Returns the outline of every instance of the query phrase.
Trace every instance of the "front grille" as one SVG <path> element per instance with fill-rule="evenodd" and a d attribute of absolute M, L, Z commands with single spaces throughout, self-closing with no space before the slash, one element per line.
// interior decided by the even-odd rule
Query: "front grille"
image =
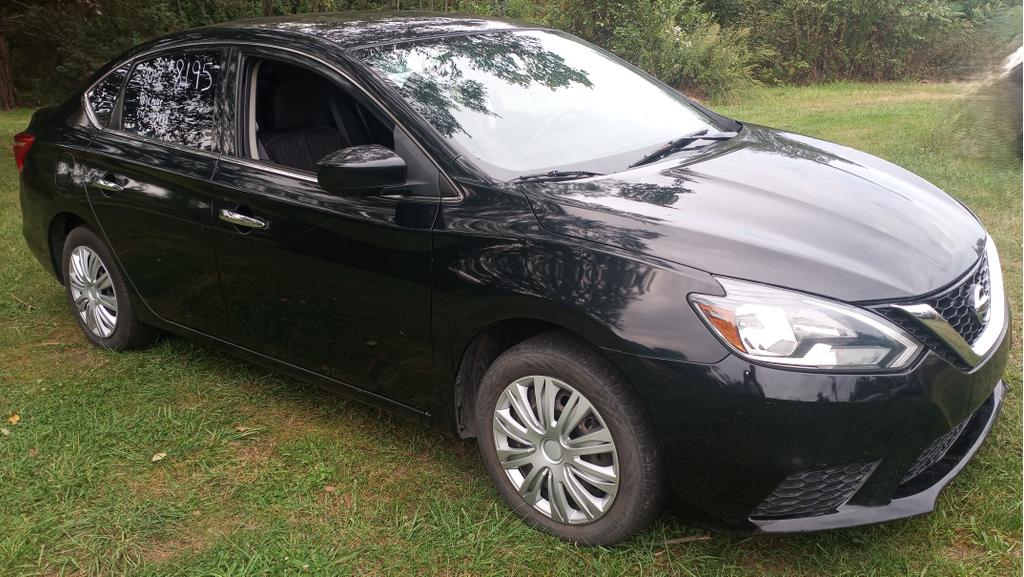
<path fill-rule="evenodd" d="M 991 288 L 987 258 L 982 257 L 981 262 L 974 273 L 957 286 L 937 296 L 923 301 L 942 315 L 946 320 L 968 343 L 973 344 L 983 331 L 986 325 L 987 318 L 979 319 L 974 310 L 972 299 L 972 286 L 977 285 L 982 287 L 983 293 L 991 296 Z"/>
<path fill-rule="evenodd" d="M 852 497 L 874 469 L 877 463 L 859 463 L 841 466 L 801 471 L 789 476 L 780 483 L 766 499 L 762 501 L 752 513 L 751 517 L 764 518 L 823 515 L 834 511 Z"/>
<path fill-rule="evenodd" d="M 943 458 L 965 429 L 970 419 L 969 417 L 952 429 L 934 441 L 925 449 L 908 470 L 901 480 L 901 484 L 906 483 L 923 472 Z"/>
<path fill-rule="evenodd" d="M 973 344 L 986 328 L 988 314 L 981 318 L 975 313 L 972 297 L 973 288 L 976 284 L 982 287 L 982 291 L 992 299 L 988 259 L 984 255 L 973 271 L 953 286 L 939 293 L 915 302 L 929 305 L 939 313 L 969 344 Z M 885 306 L 875 310 L 905 330 L 927 347 L 948 362 L 962 370 L 969 370 L 970 366 L 966 364 L 954 350 L 906 312 L 896 308 Z"/>
<path fill-rule="evenodd" d="M 962 360 L 960 356 L 955 352 L 944 342 L 933 334 L 916 320 L 903 311 L 899 309 L 885 307 L 877 311 L 898 326 L 902 328 L 926 347 L 952 365 L 963 371 L 970 371 L 970 366 Z"/>

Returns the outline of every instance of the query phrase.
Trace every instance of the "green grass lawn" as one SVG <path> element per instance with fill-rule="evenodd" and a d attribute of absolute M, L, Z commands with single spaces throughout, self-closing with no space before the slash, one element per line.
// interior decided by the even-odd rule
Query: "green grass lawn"
<path fill-rule="evenodd" d="M 87 345 L 65 309 L 62 290 L 30 255 L 22 240 L 16 173 L 7 142 L 28 123 L 29 112 L 0 113 L 0 383 L 0 481 L 0 575 L 419 575 L 622 575 L 988 575 L 1001 577 L 1021 574 L 1021 354 L 1018 340 L 1006 378 L 1011 389 L 1001 421 L 977 458 L 944 493 L 934 515 L 886 525 L 814 535 L 769 537 L 703 531 L 666 516 L 640 538 L 611 549 L 579 549 L 529 529 L 507 511 L 478 461 L 475 447 L 244 363 L 211 348 L 169 337 L 149 351 L 115 355 Z M 973 207 L 998 242 L 1017 319 L 1021 310 L 1021 167 L 1015 159 L 980 155 L 955 136 L 973 132 L 955 129 L 969 85 L 907 83 L 751 90 L 720 110 L 738 118 L 822 137 L 872 152 L 915 171 Z M 708 533 L 709 541 L 666 545 L 666 539 Z"/>

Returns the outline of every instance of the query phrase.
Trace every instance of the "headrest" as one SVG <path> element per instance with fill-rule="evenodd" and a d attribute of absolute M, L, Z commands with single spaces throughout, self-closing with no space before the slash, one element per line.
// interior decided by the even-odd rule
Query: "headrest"
<path fill-rule="evenodd" d="M 277 132 L 283 132 L 311 127 L 321 123 L 322 117 L 322 97 L 319 83 L 309 77 L 300 76 L 291 78 L 283 78 L 274 86 L 271 97 L 270 118 L 265 119 L 260 128 L 266 130 Z"/>

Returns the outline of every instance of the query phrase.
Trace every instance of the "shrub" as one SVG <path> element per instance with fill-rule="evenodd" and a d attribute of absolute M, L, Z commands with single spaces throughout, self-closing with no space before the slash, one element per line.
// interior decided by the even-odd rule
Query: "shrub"
<path fill-rule="evenodd" d="M 755 43 L 772 47 L 780 55 L 764 72 L 787 81 L 805 82 L 842 79 L 885 80 L 908 78 L 939 78 L 962 77 L 981 61 L 991 61 L 992 55 L 982 47 L 984 36 L 976 33 L 975 22 L 946 0 L 747 0 L 742 10 L 731 21 L 754 30 L 752 39 Z M 972 17 L 980 19 L 992 11 L 994 3 L 975 2 L 969 5 Z"/>
<path fill-rule="evenodd" d="M 565 0 L 556 3 L 556 11 L 548 15 L 548 20 L 554 25 L 569 31 L 606 48 L 676 88 L 694 95 L 719 98 L 728 95 L 741 86 L 756 83 L 753 73 L 768 51 L 750 49 L 748 30 L 741 28 L 724 28 L 694 2 L 686 0 L 637 0 L 633 2 L 602 0 Z"/>
<path fill-rule="evenodd" d="M 1021 6 L 1013 0 L 665 0 L 40 0 L 12 3 L 0 0 L 0 67 L 4 66 L 2 44 L 9 43 L 11 70 L 21 104 L 53 102 L 61 98 L 105 60 L 148 38 L 175 30 L 239 18 L 315 11 L 396 8 L 498 15 L 556 26 L 611 50 L 673 86 L 694 95 L 719 98 L 744 85 L 760 82 L 806 82 L 843 79 L 880 80 L 911 78 L 959 78 L 976 76 L 1004 53 L 1011 38 L 1021 34 Z"/>
<path fill-rule="evenodd" d="M 716 22 L 710 14 L 694 9 L 677 16 L 675 23 L 664 32 L 665 37 L 661 49 L 655 53 L 652 73 L 676 88 L 693 95 L 716 98 L 730 95 L 738 88 L 757 83 L 754 74 L 759 65 L 771 57 L 772 51 L 765 48 L 753 49 L 749 37 L 751 32 L 745 28 L 725 28 Z"/>

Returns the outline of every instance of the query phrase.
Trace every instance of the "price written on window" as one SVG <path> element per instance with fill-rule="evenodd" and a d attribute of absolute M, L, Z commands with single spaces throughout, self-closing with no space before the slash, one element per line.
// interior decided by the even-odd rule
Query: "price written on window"
<path fill-rule="evenodd" d="M 211 62 L 203 62 L 197 59 L 191 60 L 177 59 L 174 64 L 177 75 L 175 83 L 177 85 L 185 84 L 190 88 L 200 92 L 204 92 L 212 88 L 214 81 L 211 71 L 215 71 L 217 68 L 216 64 Z"/>

